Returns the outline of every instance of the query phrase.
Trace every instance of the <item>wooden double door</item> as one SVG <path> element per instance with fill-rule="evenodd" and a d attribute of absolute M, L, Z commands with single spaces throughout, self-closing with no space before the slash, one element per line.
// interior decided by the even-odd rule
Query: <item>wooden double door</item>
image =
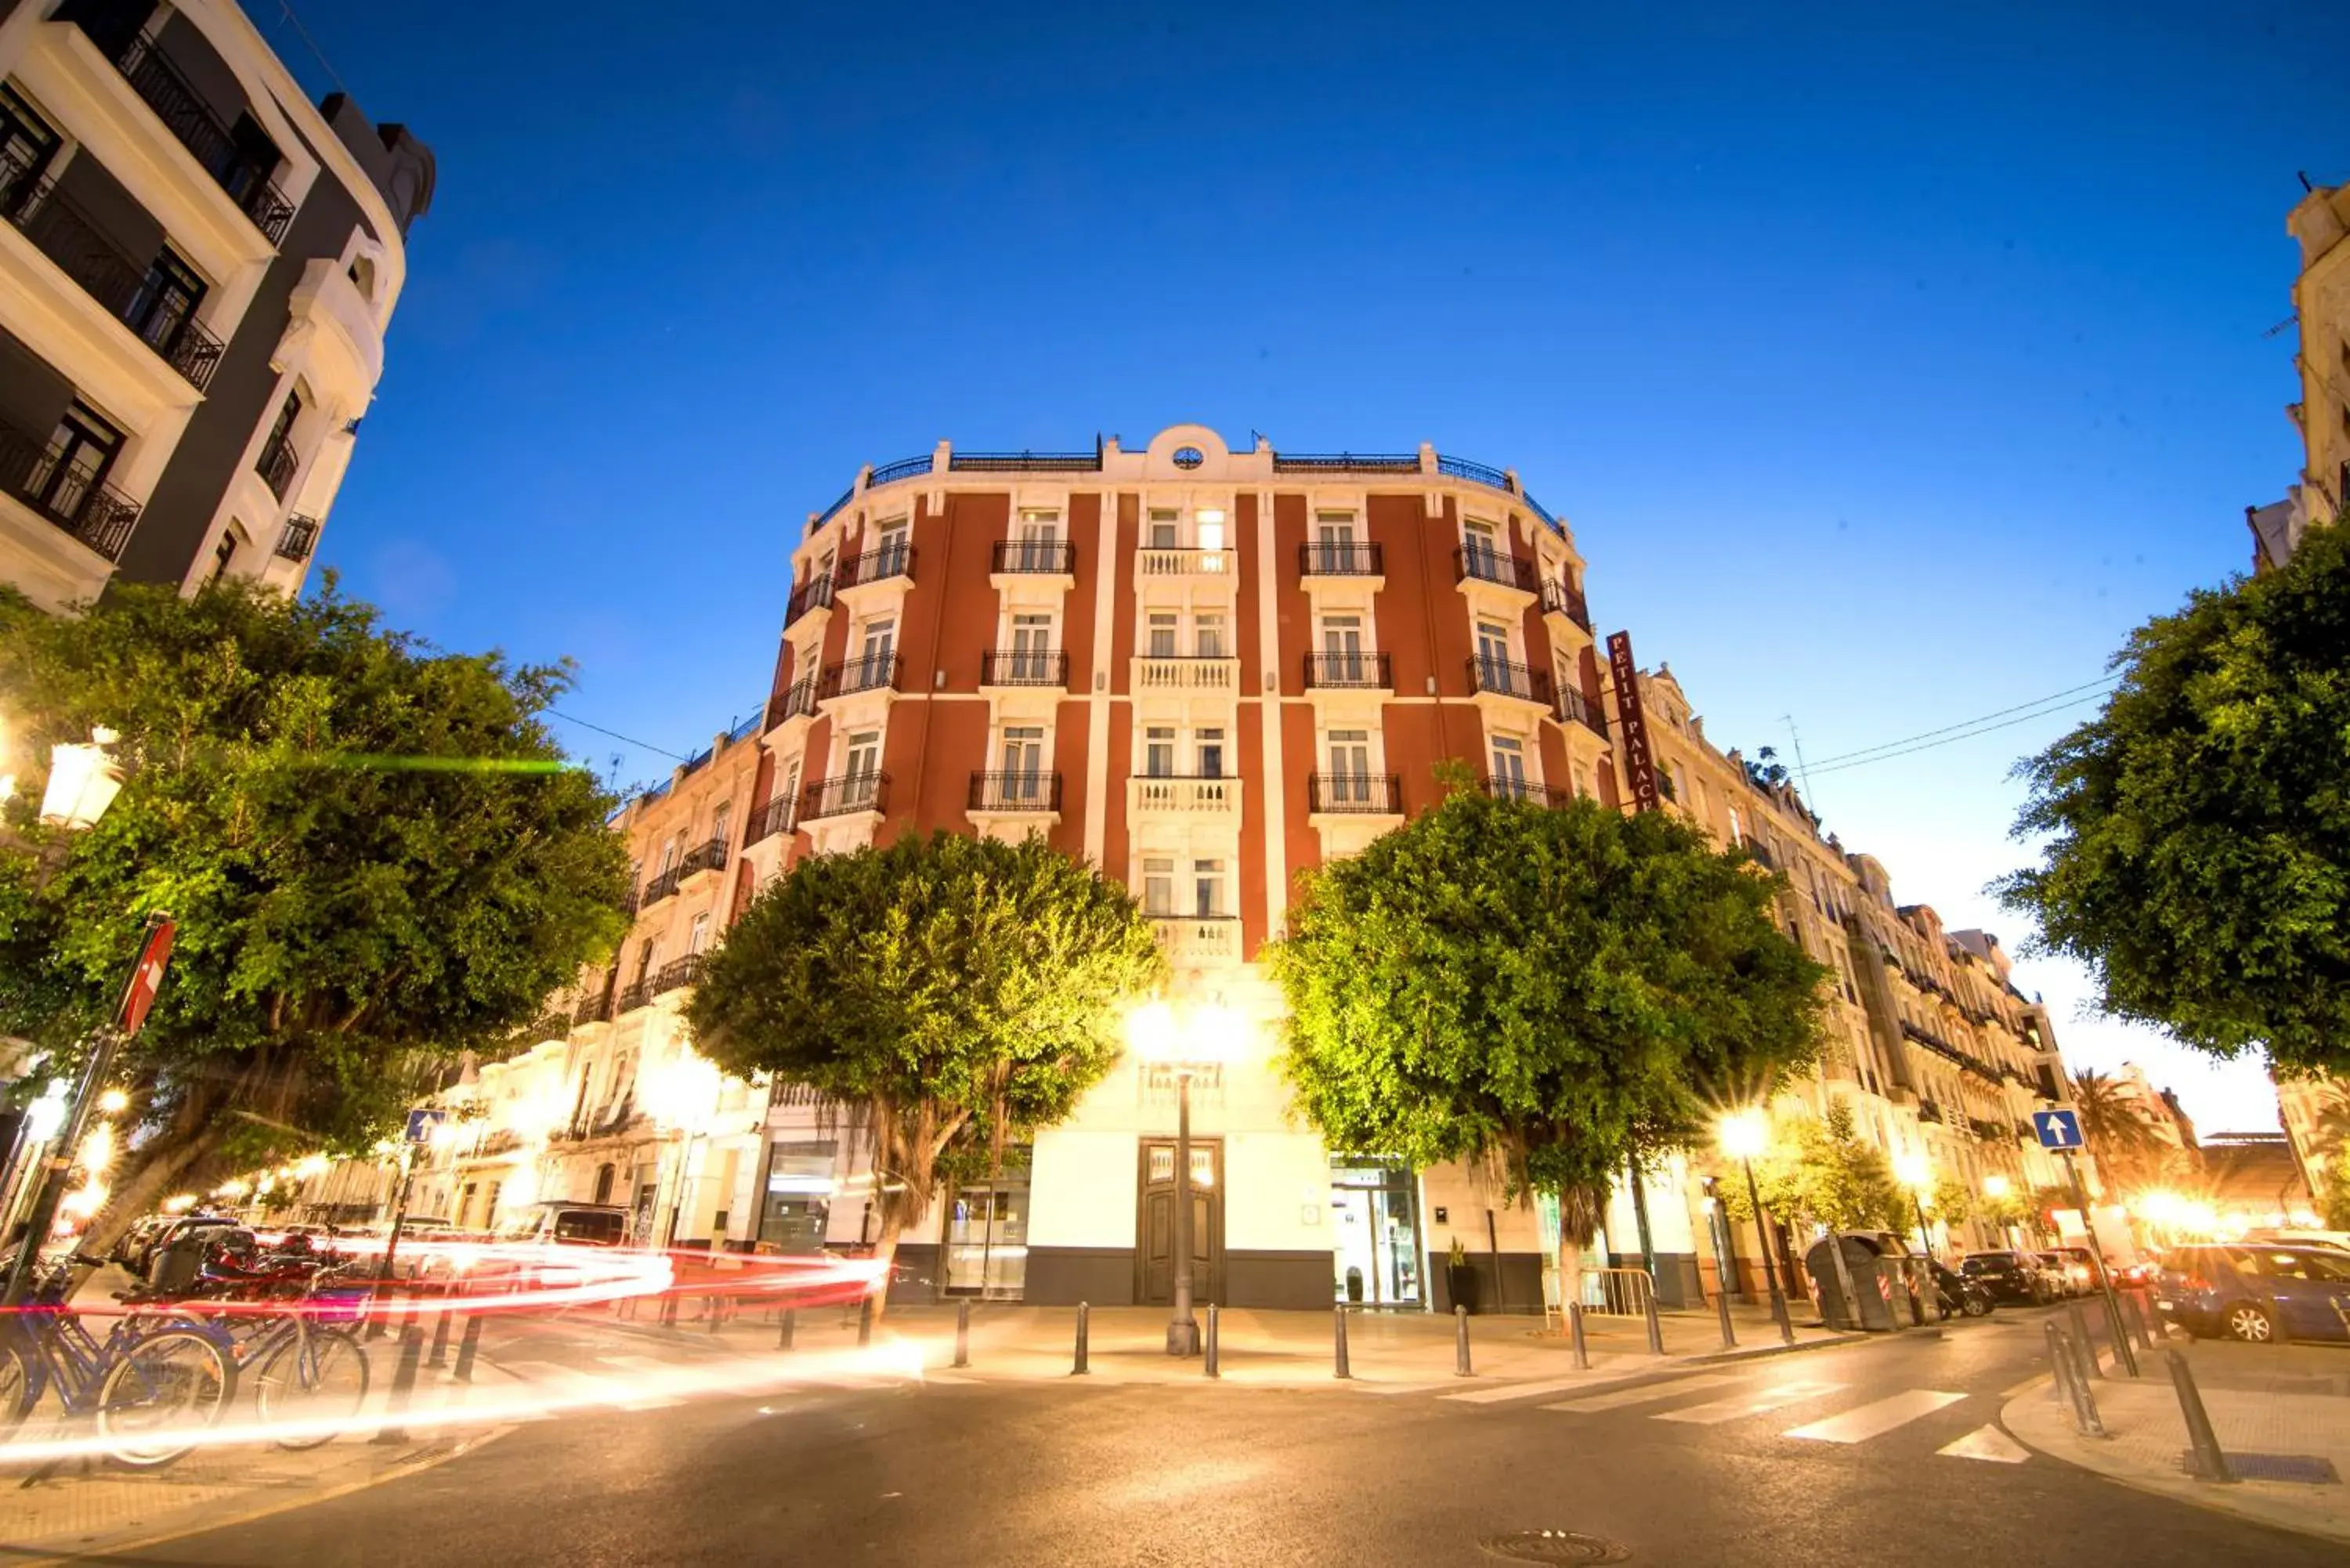
<path fill-rule="evenodd" d="M 1145 1138 L 1139 1145 L 1136 1302 L 1144 1305 L 1170 1305 L 1173 1301 L 1176 1220 L 1176 1140 L 1170 1138 Z M 1197 1305 L 1223 1302 L 1224 1175 L 1222 1139 L 1195 1137 L 1191 1140 L 1192 1297 Z"/>

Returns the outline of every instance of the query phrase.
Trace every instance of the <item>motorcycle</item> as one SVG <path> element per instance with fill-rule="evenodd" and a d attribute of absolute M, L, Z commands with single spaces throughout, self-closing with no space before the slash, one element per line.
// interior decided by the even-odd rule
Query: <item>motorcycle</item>
<path fill-rule="evenodd" d="M 1947 1320 L 1955 1314 L 1972 1318 L 1987 1316 L 1992 1312 L 1994 1304 L 1988 1290 L 1937 1262 L 1931 1265 L 1937 1287 L 1938 1306 L 1940 1319 Z"/>

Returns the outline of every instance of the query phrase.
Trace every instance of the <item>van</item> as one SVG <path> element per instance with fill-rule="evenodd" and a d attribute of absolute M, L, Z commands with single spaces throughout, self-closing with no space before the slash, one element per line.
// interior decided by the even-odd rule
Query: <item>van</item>
<path fill-rule="evenodd" d="M 627 1209 L 616 1205 L 573 1202 L 545 1202 L 532 1206 L 516 1222 L 503 1231 L 499 1240 L 556 1245 L 609 1248 L 628 1244 L 632 1215 Z"/>

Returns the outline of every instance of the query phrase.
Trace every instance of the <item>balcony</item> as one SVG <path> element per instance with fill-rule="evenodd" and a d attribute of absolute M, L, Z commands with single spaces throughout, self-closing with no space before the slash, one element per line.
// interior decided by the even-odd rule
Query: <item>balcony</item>
<path fill-rule="evenodd" d="M 1938 1104 L 1932 1100 L 1921 1098 L 1917 1112 L 1918 1120 L 1921 1123 L 1938 1125 L 1943 1124 L 1943 1115 Z"/>
<path fill-rule="evenodd" d="M 1023 451 L 1017 453 L 950 453 L 950 472 L 1089 472 L 1100 470 L 1100 453 L 1040 453 Z"/>
<path fill-rule="evenodd" d="M 1288 454 L 1276 452 L 1274 458 L 1273 470 L 1277 473 L 1324 473 L 1365 472 L 1394 474 L 1419 474 L 1422 466 L 1418 454 Z"/>
<path fill-rule="evenodd" d="M 1237 917 L 1222 915 L 1177 916 L 1152 914 L 1155 935 L 1170 963 L 1179 968 L 1239 963 L 1241 956 L 1241 924 Z"/>
<path fill-rule="evenodd" d="M 1563 807 L 1572 803 L 1574 797 L 1572 790 L 1560 789 L 1518 778 L 1487 774 L 1480 778 L 1480 789 L 1488 796 L 1495 799 L 1555 808 Z"/>
<path fill-rule="evenodd" d="M 106 483 L 91 482 L 63 462 L 63 450 L 11 426 L 0 425 L 0 488 L 109 561 L 118 561 L 140 514 L 140 507 Z"/>
<path fill-rule="evenodd" d="M 1592 629 L 1587 604 L 1581 591 L 1561 581 L 1546 577 L 1540 584 L 1541 607 L 1544 615 L 1560 615 L 1588 636 Z"/>
<path fill-rule="evenodd" d="M 681 889 L 695 886 L 698 878 L 723 871 L 729 859 L 729 846 L 723 837 L 715 836 L 690 849 L 682 857 L 676 869 Z"/>
<path fill-rule="evenodd" d="M 193 301 L 151 278 L 151 266 L 120 251 L 67 198 L 47 182 L 25 190 L 27 167 L 0 149 L 0 213 L 84 291 L 151 348 L 167 365 L 200 391 L 207 387 L 223 352 L 223 344 L 192 319 Z"/>
<path fill-rule="evenodd" d="M 1309 812 L 1313 814 L 1402 815 L 1403 806 L 1399 775 L 1338 774 L 1315 774 L 1308 775 Z"/>
<path fill-rule="evenodd" d="M 1229 547 L 1211 549 L 1161 547 L 1145 547 L 1137 552 L 1136 566 L 1138 576 L 1160 578 L 1199 576 L 1227 577 L 1236 570 L 1234 553 Z"/>
<path fill-rule="evenodd" d="M 1065 650 L 1024 648 L 995 650 L 983 654 L 982 687 L 1024 687 L 1066 688 L 1069 659 Z"/>
<path fill-rule="evenodd" d="M 1456 581 L 1464 584 L 1474 582 L 1497 586 L 1532 597 L 1538 594 L 1541 577 L 1534 563 L 1487 548 L 1455 549 Z"/>
<path fill-rule="evenodd" d="M 1130 815 L 1199 814 L 1211 815 L 1237 815 L 1240 805 L 1241 781 L 1232 777 L 1188 775 L 1138 775 L 1129 780 Z"/>
<path fill-rule="evenodd" d="M 1556 701 L 1553 678 L 1548 671 L 1498 659 L 1472 657 L 1466 660 L 1471 691 L 1477 694 L 1505 698 L 1533 703 L 1555 711 Z"/>
<path fill-rule="evenodd" d="M 286 433 L 275 432 L 256 460 L 255 470 L 276 499 L 284 500 L 298 468 L 298 458 Z"/>
<path fill-rule="evenodd" d="M 794 800 L 786 795 L 776 797 L 752 814 L 746 826 L 743 846 L 745 847 L 779 834 L 788 834 L 795 830 Z"/>
<path fill-rule="evenodd" d="M 1063 780 L 1059 772 L 1048 774 L 1027 772 L 973 772 L 971 776 L 967 810 L 973 815 L 1020 815 L 1030 814 L 1056 815 L 1062 811 Z"/>
<path fill-rule="evenodd" d="M 1237 659 L 1210 656 L 1190 657 L 1138 655 L 1133 661 L 1132 680 L 1134 692 L 1234 692 L 1238 689 Z"/>
<path fill-rule="evenodd" d="M 871 470 L 867 482 L 868 491 L 913 477 L 932 473 L 935 461 L 930 454 L 896 461 L 877 466 Z"/>
<path fill-rule="evenodd" d="M 571 1023 L 575 1029 L 599 1023 L 610 1022 L 614 1012 L 614 994 L 608 988 L 579 1002 L 571 1015 Z"/>
<path fill-rule="evenodd" d="M 880 545 L 839 560 L 831 577 L 836 592 L 843 593 L 901 579 L 911 582 L 915 551 L 908 545 L 899 542 Z"/>
<path fill-rule="evenodd" d="M 295 208 L 271 180 L 275 162 L 266 167 L 237 140 L 142 28 L 156 8 L 151 3 L 98 0 L 94 3 L 68 6 L 59 19 L 75 22 L 122 75 L 129 85 L 271 244 L 282 242 Z"/>
<path fill-rule="evenodd" d="M 1379 543 L 1320 542 L 1303 544 L 1298 548 L 1300 576 L 1305 578 L 1329 577 L 1382 577 L 1384 574 L 1384 548 Z"/>
<path fill-rule="evenodd" d="M 1389 656 L 1383 652 L 1307 653 L 1304 656 L 1304 685 L 1306 690 L 1355 690 L 1392 691 L 1392 680 Z"/>
<path fill-rule="evenodd" d="M 992 549 L 991 572 L 995 575 L 1065 576 L 1074 576 L 1075 552 L 1073 543 L 1056 540 L 997 541 Z"/>
<path fill-rule="evenodd" d="M 884 813 L 890 776 L 885 772 L 869 772 L 840 775 L 811 784 L 803 790 L 798 817 L 803 822 L 862 813 Z"/>
<path fill-rule="evenodd" d="M 300 562 L 308 559 L 313 552 L 320 527 L 317 520 L 303 514 L 296 514 L 289 516 L 281 531 L 274 551 L 277 556 L 290 561 Z"/>
<path fill-rule="evenodd" d="M 901 660 L 895 653 L 875 654 L 827 666 L 817 680 L 815 697 L 820 702 L 870 691 L 896 690 L 899 679 Z"/>
<path fill-rule="evenodd" d="M 803 677 L 785 691 L 771 697 L 764 722 L 767 729 L 772 731 L 793 720 L 813 717 L 816 711 L 816 677 Z"/>
<path fill-rule="evenodd" d="M 639 912 L 649 909 L 657 903 L 677 894 L 681 877 L 681 870 L 673 867 L 658 874 L 645 884 L 639 898 L 638 909 Z"/>
<path fill-rule="evenodd" d="M 1556 713 L 1561 723 L 1579 724 L 1605 742 L 1608 738 L 1608 732 L 1605 721 L 1579 690 L 1569 687 L 1559 690 Z"/>
<path fill-rule="evenodd" d="M 615 1011 L 617 1015 L 640 1010 L 649 1005 L 651 998 L 650 980 L 640 980 L 635 983 L 621 990 L 618 995 Z"/>
<path fill-rule="evenodd" d="M 680 958 L 665 965 L 655 973 L 649 985 L 650 995 L 658 996 L 697 982 L 704 964 L 703 954 L 694 953 Z"/>
<path fill-rule="evenodd" d="M 806 614 L 816 609 L 830 609 L 833 600 L 833 577 L 828 574 L 813 577 L 795 589 L 787 598 L 785 626 L 786 629 Z"/>

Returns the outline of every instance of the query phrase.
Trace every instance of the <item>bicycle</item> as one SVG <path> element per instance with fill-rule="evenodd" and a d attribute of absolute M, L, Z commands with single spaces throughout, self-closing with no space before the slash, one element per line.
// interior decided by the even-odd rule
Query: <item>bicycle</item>
<path fill-rule="evenodd" d="M 298 1452 L 330 1442 L 365 1403 L 371 1379 L 369 1360 L 356 1334 L 344 1325 L 358 1321 L 372 1287 L 342 1281 L 348 1266 L 281 1272 L 215 1272 L 220 1264 L 211 1260 L 194 1284 L 207 1301 L 221 1303 L 209 1313 L 200 1302 L 183 1297 L 169 1302 L 169 1317 L 215 1337 L 227 1350 L 240 1381 L 252 1375 L 257 1412 L 264 1425 L 334 1421 L 313 1434 L 272 1439 L 281 1449 Z M 244 1315 L 230 1305 L 290 1297 L 300 1303 L 281 1313 Z"/>
<path fill-rule="evenodd" d="M 224 1335 L 189 1324 L 173 1324 L 135 1311 L 119 1318 L 103 1341 L 95 1338 L 68 1303 L 80 1270 L 96 1269 L 99 1261 L 77 1255 L 40 1279 L 26 1307 L 0 1323 L 0 1438 L 14 1433 L 53 1386 L 68 1417 L 89 1417 L 114 1461 L 127 1468 L 150 1469 L 170 1464 L 194 1448 L 201 1434 L 217 1426 L 234 1398 L 237 1373 Z"/>

